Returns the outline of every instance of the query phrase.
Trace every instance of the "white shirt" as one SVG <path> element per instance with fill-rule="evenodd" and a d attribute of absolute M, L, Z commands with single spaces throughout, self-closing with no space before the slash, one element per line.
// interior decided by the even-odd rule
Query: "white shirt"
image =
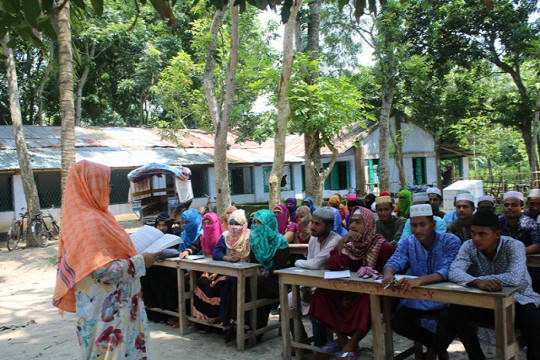
<path fill-rule="evenodd" d="M 321 243 L 317 237 L 311 236 L 308 246 L 308 251 L 307 260 L 297 260 L 294 265 L 297 267 L 300 267 L 315 270 L 322 270 L 328 268 L 328 262 L 330 255 L 330 253 L 336 246 L 341 239 L 341 236 L 331 230 L 326 239 Z"/>

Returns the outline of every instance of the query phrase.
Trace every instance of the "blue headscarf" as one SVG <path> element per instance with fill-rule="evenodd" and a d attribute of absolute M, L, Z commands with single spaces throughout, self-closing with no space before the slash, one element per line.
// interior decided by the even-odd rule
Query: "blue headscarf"
<path fill-rule="evenodd" d="M 326 208 L 331 209 L 334 214 L 334 223 L 332 229 L 332 231 L 336 233 L 342 237 L 349 232 L 342 226 L 342 221 L 339 210 L 331 206 Z"/>
<path fill-rule="evenodd" d="M 302 203 L 306 202 L 308 207 L 309 207 L 312 215 L 315 210 L 316 210 L 316 205 L 315 207 L 314 201 L 311 197 L 307 196 L 302 201 Z"/>
<path fill-rule="evenodd" d="M 288 243 L 284 236 L 278 232 L 277 221 L 273 212 L 267 209 L 263 209 L 256 212 L 253 219 L 261 222 L 261 225 L 252 224 L 250 231 L 250 247 L 256 259 L 264 269 L 272 269 L 274 265 L 274 257 L 277 251 L 278 250 L 288 248 Z"/>
<path fill-rule="evenodd" d="M 188 223 L 183 225 L 183 231 L 180 235 L 183 241 L 179 246 L 179 252 L 184 250 L 191 245 L 201 236 L 203 232 L 202 221 L 202 217 L 198 210 L 194 209 L 188 209 L 182 213 L 181 218 L 183 220 L 188 221 Z"/>

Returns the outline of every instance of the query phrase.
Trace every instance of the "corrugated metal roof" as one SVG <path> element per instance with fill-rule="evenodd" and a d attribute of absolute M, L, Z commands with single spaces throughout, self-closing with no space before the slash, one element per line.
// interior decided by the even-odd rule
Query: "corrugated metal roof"
<path fill-rule="evenodd" d="M 88 159 L 115 168 L 131 168 L 141 166 L 150 162 L 158 162 L 170 165 L 200 165 L 213 164 L 214 138 L 212 133 L 196 130 L 179 130 L 176 134 L 179 144 L 171 140 L 162 140 L 159 129 L 107 127 L 76 127 L 75 131 L 76 139 L 76 160 Z M 61 127 L 23 126 L 33 169 L 60 169 L 61 165 L 60 140 Z M 237 142 L 238 137 L 233 133 L 228 133 L 229 148 L 228 153 L 228 160 L 232 163 L 259 164 L 273 162 L 273 139 L 261 145 L 253 141 Z M 11 126 L 0 126 L 0 172 L 19 169 L 14 137 Z M 303 162 L 303 138 L 299 146 L 286 150 L 285 162 Z M 291 137 L 299 138 L 295 134 Z"/>

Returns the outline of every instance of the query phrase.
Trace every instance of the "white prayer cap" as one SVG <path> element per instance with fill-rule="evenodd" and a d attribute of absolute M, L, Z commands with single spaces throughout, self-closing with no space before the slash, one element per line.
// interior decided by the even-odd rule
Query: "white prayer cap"
<path fill-rule="evenodd" d="M 412 194 L 412 199 L 413 203 L 416 202 L 429 202 L 429 197 L 427 193 L 425 192 L 418 192 Z"/>
<path fill-rule="evenodd" d="M 440 189 L 435 187 L 430 187 L 432 188 L 428 188 L 426 192 L 428 193 L 426 194 L 435 194 L 439 196 L 442 196 L 441 191 Z"/>
<path fill-rule="evenodd" d="M 494 204 L 494 200 L 492 196 L 487 195 L 483 195 L 478 198 L 478 203 L 480 203 L 484 201 L 488 201 L 492 203 L 493 204 Z"/>
<path fill-rule="evenodd" d="M 474 199 L 472 195 L 471 194 L 463 193 L 462 194 L 458 194 L 455 199 L 456 204 L 459 201 L 464 200 L 469 201 L 474 203 Z"/>
<path fill-rule="evenodd" d="M 524 197 L 522 193 L 517 191 L 509 191 L 503 194 L 503 200 L 505 200 L 509 198 L 515 198 L 522 201 L 524 200 Z"/>
<path fill-rule="evenodd" d="M 376 203 L 375 202 L 371 204 L 371 209 L 372 211 L 376 211 Z"/>
<path fill-rule="evenodd" d="M 428 204 L 420 204 L 418 205 L 412 205 L 410 208 L 410 218 L 415 217 L 429 216 L 433 216 L 432 207 Z"/>
<path fill-rule="evenodd" d="M 528 198 L 540 198 L 540 189 L 531 189 L 528 194 Z"/>

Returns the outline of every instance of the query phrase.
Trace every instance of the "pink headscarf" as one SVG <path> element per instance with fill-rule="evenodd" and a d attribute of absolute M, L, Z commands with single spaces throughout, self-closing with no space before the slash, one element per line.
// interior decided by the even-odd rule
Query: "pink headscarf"
<path fill-rule="evenodd" d="M 274 210 L 280 210 L 283 212 L 280 214 L 275 214 L 277 220 L 278 226 L 278 230 L 280 234 L 284 235 L 288 227 L 289 223 L 289 214 L 288 210 L 286 206 L 282 204 L 277 204 L 274 208 Z"/>
<path fill-rule="evenodd" d="M 221 235 L 224 231 L 224 229 L 217 214 L 213 212 L 210 212 L 205 214 L 202 218 L 203 224 L 203 234 L 201 237 L 201 246 L 204 254 L 207 255 L 212 253 Z M 208 225 L 204 225 L 204 220 L 209 220 L 212 222 Z"/>

